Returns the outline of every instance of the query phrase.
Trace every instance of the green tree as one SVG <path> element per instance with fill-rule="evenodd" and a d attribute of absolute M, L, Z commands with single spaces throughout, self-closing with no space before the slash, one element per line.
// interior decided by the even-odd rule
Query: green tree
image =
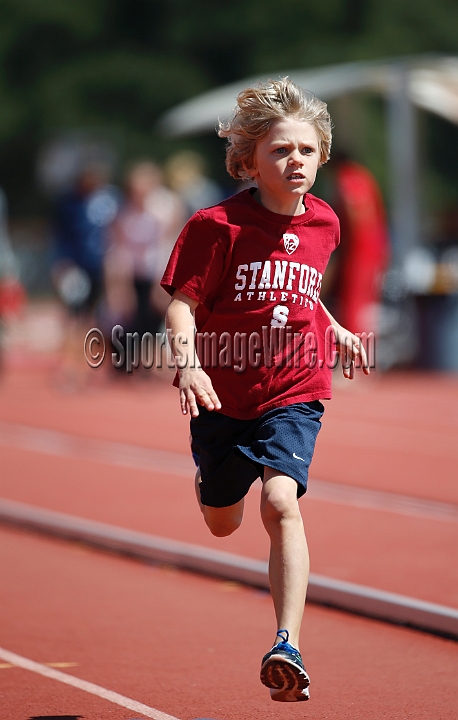
<path fill-rule="evenodd" d="M 124 156 L 154 154 L 160 159 L 174 147 L 153 131 L 156 120 L 167 108 L 205 90 L 249 75 L 335 63 L 426 52 L 458 53 L 458 6 L 454 0 L 416 0 L 313 0 L 232 0 L 227 4 L 211 0 L 0 0 L 0 183 L 7 191 L 14 213 L 36 212 L 40 207 L 34 177 L 37 151 L 49 133 L 66 129 L 99 128 L 120 137 Z M 212 137 L 194 141 L 212 157 L 219 157 L 217 168 L 222 168 L 221 143 Z M 374 116 L 373 125 L 379 126 L 380 107 L 367 111 Z"/>

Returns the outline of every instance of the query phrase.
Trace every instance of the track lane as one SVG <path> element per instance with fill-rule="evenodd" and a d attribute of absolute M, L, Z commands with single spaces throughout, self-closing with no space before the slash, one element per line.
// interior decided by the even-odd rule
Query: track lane
<path fill-rule="evenodd" d="M 214 538 L 206 528 L 196 504 L 192 479 L 141 470 L 112 466 L 99 462 L 0 448 L 0 463 L 9 471 L 0 477 L 0 496 L 9 499 L 149 533 L 264 560 L 268 558 L 268 540 L 259 516 L 259 487 L 253 487 L 246 499 L 245 517 L 240 529 L 228 538 Z M 312 559 L 312 570 L 317 573 L 458 608 L 458 566 L 453 548 L 458 547 L 458 523 L 394 514 L 390 512 L 321 501 L 306 496 L 301 503 Z"/>
<path fill-rule="evenodd" d="M 194 474 L 195 468 L 189 452 L 187 454 L 129 444 L 82 437 L 66 433 L 0 421 L 0 445 L 7 448 L 21 449 L 69 459 L 85 459 L 119 467 L 163 473 L 188 479 Z M 372 509 L 381 509 L 400 514 L 439 520 L 458 521 L 458 504 L 445 503 L 402 495 L 398 493 L 373 490 L 345 484 L 341 482 L 329 482 L 312 478 L 308 492 L 308 497 L 327 501 Z"/>
<path fill-rule="evenodd" d="M 67 671 L 162 709 L 185 720 L 207 717 L 217 720 L 278 718 L 279 711 L 256 682 L 259 659 L 266 649 L 264 638 L 272 633 L 271 601 L 247 590 L 134 564 L 149 574 L 141 579 L 116 564 L 116 583 L 109 569 L 114 558 L 93 562 L 94 553 L 73 547 L 73 552 L 85 560 L 84 569 L 65 555 L 65 561 L 48 558 L 41 540 L 29 537 L 36 549 L 11 550 L 13 596 L 21 599 L 8 645 L 1 635 L 0 645 L 42 662 L 74 660 L 61 651 L 63 644 L 80 652 L 78 667 Z M 458 502 L 453 438 L 458 426 L 457 382 L 446 378 L 434 378 L 428 386 L 420 376 L 412 378 L 387 377 L 349 392 L 338 390 L 327 409 L 311 474 L 335 483 L 453 504 Z M 312 675 L 312 702 L 305 707 L 310 718 L 454 718 L 449 699 L 456 690 L 456 645 L 423 645 L 424 635 L 309 606 L 304 627 L 307 666 Z M 268 543 L 260 523 L 256 488 L 248 496 L 246 519 L 241 529 L 226 541 L 210 537 L 195 506 L 192 482 L 166 474 L 117 467 L 94 460 L 52 457 L 5 447 L 1 452 L 0 495 L 45 507 L 265 559 Z M 458 543 L 451 523 L 412 517 L 394 517 L 388 512 L 309 498 L 302 503 L 315 572 L 457 606 L 456 558 L 452 554 Z M 0 417 L 5 421 L 68 433 L 91 442 L 96 439 L 183 454 L 188 452 L 187 419 L 180 417 L 175 389 L 159 384 L 105 386 L 73 397 L 56 392 L 42 373 L 12 373 L 0 387 Z M 41 697 L 43 710 L 31 714 L 70 714 L 58 691 L 47 689 L 24 670 L 0 670 L 0 680 L 9 678 L 14 720 L 23 712 L 24 688 L 34 688 L 32 697 Z M 78 712 L 74 714 L 128 720 L 115 709 Z M 248 641 L 250 652 L 237 664 L 240 638 Z M 281 716 L 303 717 L 303 709 L 282 707 Z M 29 583 L 22 587 L 16 573 L 27 567 Z M 120 628 L 126 626 L 130 642 L 140 642 L 141 651 L 127 644 Z M 159 683 L 160 693 L 152 696 L 151 676 Z M 157 618 L 167 621 L 168 634 L 157 626 Z M 45 579 L 35 576 L 48 565 L 52 568 Z M 202 592 L 192 582 L 210 582 Z M 196 661 L 190 650 L 198 648 L 200 653 L 196 670 Z M 48 629 L 47 646 L 38 628 Z M 177 661 L 173 673 L 168 664 L 170 655 Z M 168 648 L 157 658 L 157 646 Z M 215 673 L 206 686 L 210 667 Z M 150 583 L 154 572 L 160 581 Z M 164 696 L 171 705 L 159 704 Z M 427 435 L 431 422 L 435 433 Z"/>
<path fill-rule="evenodd" d="M 335 389 L 333 401 L 328 402 L 312 468 L 312 475 L 324 480 L 444 502 L 458 504 L 458 487 L 456 480 L 458 417 L 458 377 L 451 375 L 435 375 L 398 373 L 379 377 L 375 372 L 370 378 L 359 378 Z M 74 394 L 65 394 L 52 387 L 52 374 L 38 371 L 10 372 L 0 385 L 0 420 L 70 433 L 80 437 L 96 438 L 188 454 L 188 419 L 180 415 L 177 390 L 168 384 L 171 374 L 165 381 L 123 382 L 104 385 Z"/>
<path fill-rule="evenodd" d="M 79 664 L 65 672 L 113 690 L 184 720 L 203 717 L 218 720 L 268 720 L 279 717 L 321 719 L 415 718 L 429 720 L 454 719 L 458 662 L 455 643 L 408 630 L 311 606 L 306 611 L 301 645 L 312 680 L 312 700 L 306 705 L 279 706 L 271 702 L 266 691 L 258 681 L 259 661 L 271 638 L 273 623 L 271 600 L 265 593 L 93 552 L 73 544 L 41 538 L 11 530 L 0 530 L 0 574 L 5 581 L 1 594 L 2 614 L 9 619 L 0 631 L 0 646 L 39 661 L 73 661 Z M 15 720 L 26 715 L 73 714 L 103 720 L 132 718 L 132 711 L 120 711 L 73 689 L 15 668 L 1 670 L 3 719 Z"/>

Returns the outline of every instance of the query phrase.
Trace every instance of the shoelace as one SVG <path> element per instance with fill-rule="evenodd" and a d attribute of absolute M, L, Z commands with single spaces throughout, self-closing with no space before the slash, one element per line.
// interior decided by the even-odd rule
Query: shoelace
<path fill-rule="evenodd" d="M 290 653 L 293 657 L 295 661 L 303 667 L 302 657 L 298 649 L 289 644 L 289 631 L 286 629 L 281 629 L 277 631 L 277 636 L 281 638 L 281 642 L 276 646 L 283 646 L 286 651 Z"/>
<path fill-rule="evenodd" d="M 281 638 L 282 643 L 288 643 L 289 639 L 289 631 L 286 629 L 281 629 L 277 631 L 276 635 Z M 283 636 L 284 633 L 286 637 Z"/>

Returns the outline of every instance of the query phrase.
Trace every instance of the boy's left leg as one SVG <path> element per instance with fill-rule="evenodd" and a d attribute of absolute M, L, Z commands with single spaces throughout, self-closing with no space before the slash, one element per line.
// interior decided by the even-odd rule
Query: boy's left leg
<path fill-rule="evenodd" d="M 273 699 L 284 701 L 296 701 L 308 699 L 308 691 L 309 679 L 303 667 L 299 650 L 299 634 L 304 610 L 309 570 L 309 557 L 302 519 L 297 499 L 297 484 L 295 480 L 269 467 L 265 467 L 261 503 L 261 518 L 270 538 L 271 545 L 269 565 L 269 576 L 278 629 L 284 631 L 274 641 L 278 644 L 264 657 L 261 680 L 270 687 Z"/>

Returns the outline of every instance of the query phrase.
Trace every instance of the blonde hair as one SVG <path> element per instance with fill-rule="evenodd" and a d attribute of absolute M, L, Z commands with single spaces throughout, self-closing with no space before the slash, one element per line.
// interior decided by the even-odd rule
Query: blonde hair
<path fill-rule="evenodd" d="M 237 105 L 231 118 L 225 122 L 219 122 L 218 135 L 228 139 L 226 151 L 226 168 L 229 174 L 236 179 L 251 179 L 243 165 L 250 166 L 258 141 L 265 137 L 274 121 L 291 116 L 309 123 L 315 128 L 319 140 L 320 158 L 320 166 L 328 161 L 330 156 L 332 129 L 331 119 L 325 103 L 317 98 L 312 92 L 304 90 L 286 77 L 277 81 L 269 80 L 265 83 L 259 83 L 242 91 L 237 98 Z"/>

